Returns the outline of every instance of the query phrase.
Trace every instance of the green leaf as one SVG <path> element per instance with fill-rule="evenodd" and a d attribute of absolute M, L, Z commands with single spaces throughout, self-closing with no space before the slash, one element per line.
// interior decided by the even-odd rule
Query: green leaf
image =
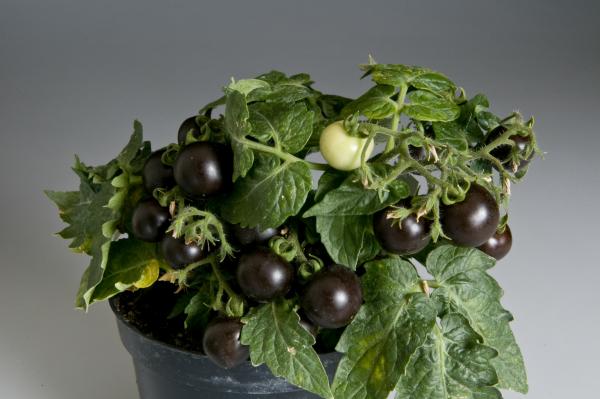
<path fill-rule="evenodd" d="M 462 316 L 451 312 L 442 317 L 440 325 L 436 325 L 427 340 L 425 345 L 418 349 L 409 364 L 396 389 L 399 398 L 427 399 L 502 399 L 501 394 L 496 388 L 491 387 L 499 381 L 490 360 L 497 356 L 497 351 L 480 343 L 482 338 L 470 327 L 468 321 Z"/>
<path fill-rule="evenodd" d="M 422 121 L 443 122 L 448 122 L 456 119 L 460 114 L 460 108 L 452 100 L 438 96 L 428 91 L 420 90 L 408 92 L 407 97 L 410 102 L 403 107 L 402 112 L 411 118 Z"/>
<path fill-rule="evenodd" d="M 70 247 L 79 252 L 84 252 L 92 257 L 89 265 L 82 277 L 76 299 L 76 307 L 87 309 L 93 299 L 94 290 L 102 280 L 107 263 L 112 240 L 118 235 L 117 228 L 124 226 L 127 214 L 128 199 L 137 197 L 140 188 L 141 179 L 135 175 L 141 171 L 150 151 L 149 142 L 142 142 L 142 125 L 135 120 L 133 133 L 127 145 L 116 158 L 104 165 L 93 167 L 86 166 L 77 158 L 73 169 L 80 178 L 79 191 L 62 193 L 50 191 L 45 193 L 57 204 L 61 218 L 69 225 L 58 233 L 61 237 L 71 240 Z M 131 177 L 137 177 L 138 183 L 131 183 Z"/>
<path fill-rule="evenodd" d="M 451 99 L 452 99 L 457 88 L 454 83 L 445 76 L 436 72 L 429 72 L 417 76 L 409 83 L 414 87 L 420 89 L 429 91 L 435 94 L 442 95 Z"/>
<path fill-rule="evenodd" d="M 243 320 L 245 324 L 242 330 L 241 343 L 249 346 L 252 364 L 256 366 L 265 363 L 275 376 L 284 377 L 288 382 L 325 398 L 333 398 L 329 385 L 327 374 L 317 354 L 312 346 L 315 342 L 314 337 L 299 324 L 300 318 L 291 306 L 291 302 L 280 300 L 253 308 Z"/>
<path fill-rule="evenodd" d="M 333 168 L 329 168 L 323 173 L 319 179 L 317 188 L 314 199 L 316 202 L 321 201 L 326 194 L 330 191 L 340 186 L 346 179 L 348 175 L 346 172 L 339 171 Z"/>
<path fill-rule="evenodd" d="M 432 124 L 433 128 L 435 137 L 439 142 L 450 145 L 456 148 L 461 151 L 465 151 L 468 149 L 467 134 L 460 126 L 457 122 L 435 122 Z"/>
<path fill-rule="evenodd" d="M 345 97 L 334 95 L 329 95 L 325 94 L 318 97 L 317 99 L 317 103 L 322 112 L 324 117 L 329 120 L 338 120 L 341 118 L 339 116 L 343 108 L 353 100 Z"/>
<path fill-rule="evenodd" d="M 373 81 L 379 84 L 391 85 L 392 86 L 399 87 L 403 85 L 407 85 L 414 79 L 419 76 L 433 71 L 426 68 L 415 66 L 411 66 L 396 64 L 375 64 L 371 65 L 361 65 L 361 69 L 365 71 L 363 77 L 370 75 Z"/>
<path fill-rule="evenodd" d="M 135 159 L 143 143 L 143 129 L 141 123 L 137 120 L 135 120 L 133 125 L 134 131 L 130 138 L 129 142 L 127 144 L 117 157 L 116 159 L 120 168 L 128 172 L 135 172 L 131 169 L 138 169 L 136 168 L 132 168 L 132 163 Z M 140 165 L 135 165 L 138 167 Z M 143 163 L 141 166 L 143 167 Z"/>
<path fill-rule="evenodd" d="M 434 292 L 431 297 L 444 304 L 446 312 L 459 313 L 467 319 L 474 330 L 483 337 L 484 343 L 498 351 L 499 356 L 491 361 L 498 374 L 499 382 L 498 387 L 517 391 L 523 393 L 528 392 L 527 379 L 522 356 L 509 324 L 512 319 L 510 313 L 503 308 L 500 302 L 502 291 L 498 284 L 486 271 L 495 265 L 495 260 L 477 249 L 462 248 L 446 245 L 438 248 L 431 252 L 427 258 L 426 265 L 428 270 L 434 277 L 440 286 Z"/>
<path fill-rule="evenodd" d="M 102 236 L 102 226 L 107 222 L 116 218 L 115 212 L 106 206 L 117 190 L 108 182 L 96 185 L 82 176 L 79 192 L 62 192 L 46 191 L 46 195 L 57 204 L 61 219 L 69 225 L 58 233 L 63 238 L 72 240 L 68 246 L 77 252 L 92 254 L 95 244 L 97 249 L 108 237 Z"/>
<path fill-rule="evenodd" d="M 234 182 L 240 177 L 245 177 L 249 170 L 251 169 L 254 162 L 254 155 L 253 151 L 242 144 L 237 139 L 244 138 L 248 133 L 249 128 L 248 124 L 249 114 L 245 96 L 241 93 L 234 90 L 227 94 L 225 114 L 225 128 L 227 133 L 230 137 L 231 145 L 234 154 L 233 173 L 232 178 Z"/>
<path fill-rule="evenodd" d="M 320 235 L 323 244 L 334 262 L 348 267 L 355 270 L 358 265 L 376 256 L 380 250 L 379 244 L 372 230 L 372 216 L 368 215 L 320 215 L 316 217 L 316 228 Z"/>
<path fill-rule="evenodd" d="M 185 327 L 187 329 L 202 329 L 209 323 L 212 312 L 211 304 L 213 300 L 212 293 L 208 284 L 205 285 L 201 286 L 199 290 L 191 299 L 185 308 L 184 313 L 186 314 Z"/>
<path fill-rule="evenodd" d="M 90 302 L 105 300 L 129 288 L 136 282 L 140 280 L 145 269 L 152 263 L 161 263 L 158 256 L 156 244 L 148 243 L 127 237 L 111 244 L 106 267 L 101 281 L 95 288 Z"/>
<path fill-rule="evenodd" d="M 275 144 L 288 152 L 293 154 L 302 150 L 312 134 L 313 120 L 314 113 L 308 110 L 305 104 L 297 103 L 292 105 L 285 103 L 257 103 L 250 106 L 250 118 L 249 120 L 253 137 L 255 137 L 264 142 L 273 139 Z"/>
<path fill-rule="evenodd" d="M 299 101 L 315 95 L 315 92 L 309 86 L 311 82 L 310 76 L 306 74 L 300 74 L 287 77 L 284 73 L 277 71 L 273 71 L 259 76 L 256 79 L 269 83 L 269 88 L 262 87 L 252 92 L 248 99 L 252 101 L 283 102 L 291 103 Z"/>
<path fill-rule="evenodd" d="M 342 111 L 341 117 L 344 118 L 357 112 L 365 116 L 370 119 L 384 119 L 396 113 L 398 107 L 395 101 L 391 99 L 397 89 L 393 86 L 385 85 L 376 85 L 360 97 L 346 105 Z"/>
<path fill-rule="evenodd" d="M 259 89 L 270 89 L 270 84 L 263 80 L 255 79 L 244 79 L 232 83 L 227 86 L 227 89 L 230 90 L 236 91 L 243 94 L 244 96 L 248 96 L 252 91 Z"/>
<path fill-rule="evenodd" d="M 355 181 L 354 176 L 351 176 L 340 186 L 326 193 L 322 200 L 302 215 L 306 217 L 321 215 L 370 215 L 409 196 L 411 191 L 407 183 L 400 180 L 393 180 L 387 187 L 388 191 L 383 192 L 381 198 L 377 190 L 373 190 L 365 189 L 359 181 Z"/>
<path fill-rule="evenodd" d="M 247 176 L 237 182 L 234 186 L 232 193 L 222 202 L 222 215 L 228 222 L 245 226 L 258 227 L 262 229 L 281 226 L 289 216 L 296 215 L 302 207 L 312 186 L 312 179 L 310 170 L 304 162 L 282 162 L 275 156 L 263 154 L 258 154 L 254 166 Z"/>
<path fill-rule="evenodd" d="M 426 295 L 419 291 L 419 278 L 413 266 L 405 260 L 395 257 L 371 262 L 366 265 L 366 273 L 362 281 L 365 302 L 354 320 L 345 330 L 337 346 L 336 350 L 346 354 L 340 363 L 334 379 L 333 388 L 335 397 L 358 399 L 385 399 L 394 388 L 406 370 L 412 356 L 425 342 L 434 325 L 436 318 L 436 309 L 433 303 Z"/>

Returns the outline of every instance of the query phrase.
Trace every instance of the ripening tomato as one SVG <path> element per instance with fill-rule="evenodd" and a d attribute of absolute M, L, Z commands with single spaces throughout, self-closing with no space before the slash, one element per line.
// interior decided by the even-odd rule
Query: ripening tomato
<path fill-rule="evenodd" d="M 353 170 L 359 167 L 361 163 L 361 155 L 367 141 L 367 138 L 354 137 L 348 134 L 343 125 L 343 121 L 338 121 L 331 124 L 324 129 L 320 138 L 320 151 L 323 157 L 330 166 L 338 170 L 345 171 Z M 366 158 L 368 159 L 372 153 L 374 148 L 374 142 L 371 141 L 366 150 Z"/>

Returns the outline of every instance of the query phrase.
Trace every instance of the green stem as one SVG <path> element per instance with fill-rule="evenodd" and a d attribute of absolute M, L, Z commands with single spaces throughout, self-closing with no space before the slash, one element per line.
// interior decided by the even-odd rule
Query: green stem
<path fill-rule="evenodd" d="M 440 283 L 435 280 L 426 280 L 427 283 L 430 288 L 440 288 Z"/>
<path fill-rule="evenodd" d="M 242 138 L 235 139 L 242 144 L 252 149 L 266 153 L 274 155 L 285 161 L 292 162 L 303 162 L 308 165 L 310 169 L 323 171 L 328 169 L 328 165 L 326 164 L 317 163 L 304 160 L 293 155 L 273 147 L 269 146 Z"/>
<path fill-rule="evenodd" d="M 211 264 L 216 261 L 216 255 L 211 255 L 206 258 L 194 263 L 190 264 L 187 266 L 182 270 L 182 274 L 186 275 L 193 270 L 199 267 L 207 264 Z"/>
<path fill-rule="evenodd" d="M 512 141 L 508 138 L 514 134 L 514 129 L 508 129 L 497 138 L 476 152 L 479 155 L 488 154 L 494 149 L 502 145 L 512 145 Z"/>
<path fill-rule="evenodd" d="M 212 270 L 220 285 L 230 298 L 236 298 L 238 297 L 237 293 L 235 293 L 219 270 L 216 260 L 213 255 L 211 263 Z"/>
<path fill-rule="evenodd" d="M 401 110 L 404 106 L 405 97 L 407 92 L 408 86 L 403 84 L 400 89 L 399 95 L 396 103 L 397 105 L 397 109 L 393 116 L 391 123 L 391 130 L 397 131 L 400 119 Z M 391 135 L 388 139 L 384 152 L 385 153 L 391 152 L 395 146 L 395 138 Z"/>

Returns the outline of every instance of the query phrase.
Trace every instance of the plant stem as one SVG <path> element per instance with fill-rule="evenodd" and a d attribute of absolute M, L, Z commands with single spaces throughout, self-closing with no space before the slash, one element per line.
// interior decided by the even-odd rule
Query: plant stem
<path fill-rule="evenodd" d="M 397 109 L 393 116 L 391 123 L 391 130 L 397 131 L 400 119 L 401 110 L 404 106 L 405 97 L 407 92 L 408 86 L 403 84 L 400 89 L 399 95 L 396 103 L 397 105 Z M 384 152 L 385 153 L 391 152 L 395 146 L 395 138 L 391 135 L 388 139 Z"/>
<path fill-rule="evenodd" d="M 328 169 L 329 166 L 326 164 L 317 163 L 304 160 L 293 155 L 273 147 L 269 146 L 242 138 L 235 139 L 242 144 L 252 149 L 274 155 L 285 161 L 292 162 L 303 162 L 308 165 L 311 169 L 315 170 L 319 170 L 323 171 Z"/>
<path fill-rule="evenodd" d="M 432 288 L 440 288 L 440 284 L 435 280 L 425 280 L 429 287 Z"/>
<path fill-rule="evenodd" d="M 238 297 L 237 293 L 232 289 L 223 276 L 218 268 L 218 266 L 216 260 L 213 255 L 211 263 L 212 270 L 220 285 L 230 298 Z"/>

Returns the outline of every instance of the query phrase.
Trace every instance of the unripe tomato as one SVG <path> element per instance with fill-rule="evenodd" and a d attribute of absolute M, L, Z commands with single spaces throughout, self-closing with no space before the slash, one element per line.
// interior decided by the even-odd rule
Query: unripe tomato
<path fill-rule="evenodd" d="M 361 163 L 361 155 L 368 138 L 363 138 L 350 136 L 344 128 L 342 121 L 338 121 L 331 124 L 324 129 L 320 138 L 320 151 L 323 157 L 330 166 L 338 170 L 345 171 L 353 170 L 359 167 Z M 372 139 L 366 150 L 366 158 L 368 159 L 372 153 L 374 148 L 374 143 Z"/>

